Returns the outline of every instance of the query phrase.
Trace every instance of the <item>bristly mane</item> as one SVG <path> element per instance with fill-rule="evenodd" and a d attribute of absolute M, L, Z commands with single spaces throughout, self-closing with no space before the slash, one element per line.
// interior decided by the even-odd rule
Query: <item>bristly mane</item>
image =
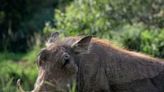
<path fill-rule="evenodd" d="M 148 78 L 152 78 L 156 76 L 161 72 L 164 71 L 164 62 L 162 62 L 163 60 L 153 58 L 147 55 L 139 53 L 133 51 L 129 51 L 124 49 L 118 48 L 117 46 L 111 45 L 113 44 L 109 41 L 96 38 L 92 38 L 90 50 L 91 49 L 93 50 L 89 53 L 97 53 L 98 57 L 103 57 L 101 61 L 105 61 L 106 65 L 105 63 L 104 68 L 106 68 L 106 70 L 108 78 L 114 81 L 114 83 L 119 83 L 128 82 L 132 81 L 137 80 Z M 66 38 L 64 42 L 66 45 L 70 45 L 76 41 L 79 40 L 79 37 L 68 37 L 70 38 Z M 110 76 L 111 74 L 112 76 L 112 77 Z"/>
<path fill-rule="evenodd" d="M 137 80 L 148 78 L 152 78 L 158 75 L 162 72 L 164 71 L 164 64 L 163 60 L 158 59 L 150 57 L 150 56 L 143 54 L 132 51 L 130 51 L 116 47 L 117 46 L 112 45 L 112 43 L 106 40 L 103 40 L 95 38 L 91 42 L 97 45 L 98 45 L 104 49 L 105 49 L 105 51 L 99 55 L 102 55 L 101 57 L 102 57 L 106 58 L 106 63 L 108 64 L 103 67 L 106 67 L 106 72 L 112 73 L 112 77 L 110 76 L 111 74 L 108 74 L 109 79 L 113 80 L 116 83 L 128 82 L 132 81 Z M 107 57 L 105 54 L 104 55 L 103 57 L 103 54 L 103 53 L 107 53 Z M 99 52 L 100 51 L 96 52 L 99 53 Z"/>
<path fill-rule="evenodd" d="M 151 56 L 144 54 L 140 52 L 130 51 L 128 49 L 124 48 L 120 48 L 108 40 L 104 39 L 93 38 L 93 42 L 94 42 L 105 47 L 112 48 L 118 51 L 120 51 L 124 53 L 126 53 L 130 55 L 139 57 L 152 60 L 155 61 L 159 61 L 160 63 L 164 63 L 164 61 L 163 60 L 158 58 L 154 58 Z"/>

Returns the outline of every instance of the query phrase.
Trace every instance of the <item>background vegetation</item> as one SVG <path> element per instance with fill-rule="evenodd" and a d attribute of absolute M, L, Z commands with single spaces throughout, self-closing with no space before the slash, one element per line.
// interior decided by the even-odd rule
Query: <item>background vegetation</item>
<path fill-rule="evenodd" d="M 148 54 L 155 57 L 164 58 L 164 0 L 24 0 L 26 1 L 18 0 L 0 0 L 0 92 L 12 92 L 16 91 L 16 82 L 18 78 L 22 79 L 23 86 L 27 90 L 33 89 L 33 85 L 35 81 L 37 74 L 37 67 L 35 63 L 35 60 L 39 51 L 44 45 L 44 43 L 49 34 L 54 31 L 58 31 L 65 36 L 88 35 L 93 35 L 97 37 L 111 40 L 119 46 L 132 50 Z"/>

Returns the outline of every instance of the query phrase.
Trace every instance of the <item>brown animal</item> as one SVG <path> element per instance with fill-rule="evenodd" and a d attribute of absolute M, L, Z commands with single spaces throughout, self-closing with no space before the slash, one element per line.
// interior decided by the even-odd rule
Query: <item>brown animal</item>
<path fill-rule="evenodd" d="M 68 37 L 61 41 L 60 42 L 59 33 L 55 32 L 57 33 L 53 33 L 48 42 L 49 42 L 46 48 L 41 51 L 38 57 L 39 74 L 33 92 L 68 92 L 69 88 L 70 88 L 73 81 L 76 81 L 77 87 L 77 92 L 164 92 L 164 61 L 157 59 L 141 54 L 117 48 L 111 45 L 109 41 L 102 40 L 89 36 L 81 38 L 79 37 Z"/>

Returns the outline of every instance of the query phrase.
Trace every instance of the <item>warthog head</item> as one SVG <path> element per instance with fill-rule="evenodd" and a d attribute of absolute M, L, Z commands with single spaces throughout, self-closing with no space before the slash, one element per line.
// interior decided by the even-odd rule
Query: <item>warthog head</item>
<path fill-rule="evenodd" d="M 70 42 L 59 41 L 59 33 L 56 32 L 52 34 L 48 41 L 48 44 L 46 48 L 42 49 L 38 56 L 37 62 L 39 70 L 38 77 L 36 81 L 34 89 L 32 92 L 67 92 L 69 89 L 71 85 L 73 80 L 76 80 L 76 74 L 78 70 L 78 67 L 76 63 L 74 62 L 78 62 L 76 59 L 80 53 L 83 53 L 87 51 L 88 49 L 89 43 L 92 37 L 90 36 L 85 37 L 80 39 L 76 41 L 72 41 L 71 45 L 70 46 Z"/>

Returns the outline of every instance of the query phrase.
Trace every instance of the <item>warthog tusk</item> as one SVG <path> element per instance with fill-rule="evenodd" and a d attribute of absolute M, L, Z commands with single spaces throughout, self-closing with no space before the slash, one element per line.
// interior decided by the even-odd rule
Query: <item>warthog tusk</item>
<path fill-rule="evenodd" d="M 19 91 L 21 92 L 25 92 L 22 87 L 20 83 L 21 81 L 19 78 L 17 81 L 17 86 Z"/>
<path fill-rule="evenodd" d="M 55 87 L 55 85 L 53 83 L 46 81 L 44 83 L 50 86 Z"/>

